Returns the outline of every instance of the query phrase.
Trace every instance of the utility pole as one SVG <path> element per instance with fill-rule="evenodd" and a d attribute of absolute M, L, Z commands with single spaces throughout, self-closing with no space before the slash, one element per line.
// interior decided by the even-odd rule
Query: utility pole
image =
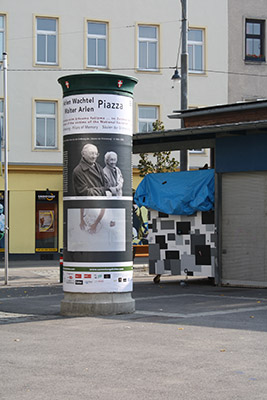
<path fill-rule="evenodd" d="M 7 53 L 3 53 L 3 60 L 4 94 L 4 132 L 4 136 L 5 144 L 4 142 L 5 158 L 5 166 L 4 170 L 5 180 L 5 206 L 4 210 L 5 214 L 5 234 L 4 238 L 5 248 L 5 285 L 9 284 L 8 283 L 8 266 L 9 240 L 8 213 L 8 157 L 8 117 L 7 84 Z"/>
<path fill-rule="evenodd" d="M 187 41 L 188 27 L 187 4 L 187 0 L 181 0 L 182 16 L 182 29 L 181 33 L 182 37 L 181 56 L 181 110 L 186 110 L 188 107 L 188 87 L 187 83 L 188 79 L 188 54 Z M 180 171 L 184 171 L 188 170 L 188 154 L 187 150 L 180 150 Z M 181 123 L 181 127 L 184 127 L 184 122 L 182 118 Z"/>

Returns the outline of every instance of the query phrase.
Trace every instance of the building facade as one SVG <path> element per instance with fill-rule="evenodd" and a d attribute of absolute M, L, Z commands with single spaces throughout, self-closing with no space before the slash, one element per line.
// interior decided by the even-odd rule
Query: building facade
<path fill-rule="evenodd" d="M 8 125 L 9 197 L 9 252 L 11 256 L 23 255 L 46 258 L 54 257 L 63 246 L 62 177 L 63 162 L 62 133 L 61 89 L 57 81 L 60 76 L 78 73 L 88 73 L 95 70 L 129 75 L 138 78 L 134 99 L 134 132 L 150 131 L 152 122 L 157 119 L 163 122 L 166 130 L 176 128 L 177 122 L 167 117 L 180 107 L 180 82 L 170 80 L 176 67 L 180 70 L 181 4 L 178 0 L 168 0 L 168 4 L 159 0 L 112 0 L 100 0 L 96 2 L 80 0 L 74 4 L 68 0 L 45 0 L 25 0 L 21 9 L 11 0 L 2 0 L 0 11 L 0 63 L 2 64 L 2 53 L 6 51 L 8 59 Z M 203 0 L 201 4 L 188 0 L 188 37 L 189 71 L 188 90 L 189 108 L 228 102 L 228 19 L 227 2 L 218 0 Z M 189 158 L 191 167 L 201 167 L 206 163 L 207 153 L 202 149 L 192 149 Z M 0 82 L 0 114 L 2 122 L 4 105 L 3 76 L 1 71 Z M 4 179 L 3 175 L 0 179 L 1 198 L 3 203 Z M 140 179 L 134 167 L 134 187 Z M 138 159 L 135 155 L 132 162 L 136 166 Z M 0 246 L 4 246 L 3 239 Z"/>
<path fill-rule="evenodd" d="M 182 224 L 177 221 L 178 216 L 171 213 L 171 206 L 176 206 L 175 213 L 179 214 L 179 196 L 176 203 L 165 202 L 166 211 L 158 206 L 160 197 L 153 198 L 153 191 L 150 187 L 148 196 L 144 190 L 140 191 L 140 205 L 144 204 L 161 212 L 155 214 L 150 227 L 153 232 L 151 240 L 155 239 L 156 243 L 149 252 L 152 269 L 159 260 L 158 268 L 150 271 L 157 274 L 172 272 L 170 266 L 181 268 L 180 272 L 190 275 L 201 272 L 201 265 L 207 266 L 211 264 L 216 284 L 239 286 L 267 287 L 267 259 L 266 254 L 267 216 L 266 212 L 267 174 L 266 152 L 267 142 L 267 100 L 257 100 L 249 102 L 239 102 L 178 112 L 175 117 L 184 119 L 184 128 L 157 134 L 134 134 L 133 151 L 137 153 L 140 147 L 147 149 L 153 147 L 156 152 L 171 149 L 184 149 L 188 144 L 203 147 L 215 148 L 215 168 L 207 172 L 213 173 L 216 184 L 214 194 L 214 217 L 202 220 L 207 222 L 206 229 L 209 233 L 215 230 L 210 237 L 205 236 L 205 231 L 194 216 L 180 215 Z M 181 202 L 183 207 L 197 204 L 190 197 L 190 190 L 186 189 L 186 195 Z M 168 180 L 159 176 L 158 182 L 167 186 Z M 204 171 L 187 171 L 180 174 L 190 175 Z M 202 193 L 209 197 L 209 192 L 203 189 Z M 168 236 L 174 226 L 174 235 Z M 206 273 L 209 277 L 211 273 L 205 267 Z M 162 254 L 155 251 L 157 246 Z M 185 257 L 191 249 L 190 257 Z M 173 225 L 175 216 L 177 225 Z M 196 191 L 199 197 L 200 191 Z M 202 202 L 202 206 L 208 203 Z"/>
<path fill-rule="evenodd" d="M 228 97 L 228 102 L 231 103 L 239 101 L 252 101 L 258 99 L 266 99 L 267 67 L 266 61 L 267 53 L 266 30 L 267 18 L 266 1 L 262 0 L 256 1 L 258 2 L 237 0 L 238 1 L 228 1 L 229 50 L 228 57 L 229 62 Z"/>

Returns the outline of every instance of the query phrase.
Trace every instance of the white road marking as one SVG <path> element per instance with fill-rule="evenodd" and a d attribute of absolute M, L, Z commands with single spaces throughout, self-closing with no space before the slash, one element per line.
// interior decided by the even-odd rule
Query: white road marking
<path fill-rule="evenodd" d="M 0 305 L 2 301 L 8 301 L 16 299 L 34 299 L 48 297 L 52 297 L 63 296 L 63 290 L 62 293 L 55 294 L 37 295 L 32 296 L 27 294 L 15 297 L 12 297 L 0 298 Z"/>
<path fill-rule="evenodd" d="M 148 296 L 135 298 L 136 301 L 149 300 L 154 300 L 168 298 L 184 297 L 188 296 L 195 297 L 204 297 L 209 298 L 214 297 L 212 298 L 229 299 L 247 300 L 266 301 L 267 303 L 267 298 L 254 297 L 236 296 L 227 295 L 223 294 L 211 295 L 204 294 L 190 293 L 186 293 L 182 294 L 169 295 L 153 296 Z"/>
<path fill-rule="evenodd" d="M 267 306 L 255 306 L 257 307 L 236 308 L 236 309 L 221 311 L 212 311 L 206 312 L 190 313 L 186 314 L 178 313 L 168 313 L 162 312 L 146 311 L 136 310 L 136 314 L 139 314 L 149 316 L 155 316 L 173 318 L 185 318 L 200 317 L 209 316 L 222 315 L 236 313 L 261 311 L 263 310 L 267 310 Z"/>
<path fill-rule="evenodd" d="M 21 314 L 17 313 L 3 312 L 0 311 L 0 319 L 13 318 L 22 318 L 31 317 L 35 317 L 35 315 L 31 314 Z"/>

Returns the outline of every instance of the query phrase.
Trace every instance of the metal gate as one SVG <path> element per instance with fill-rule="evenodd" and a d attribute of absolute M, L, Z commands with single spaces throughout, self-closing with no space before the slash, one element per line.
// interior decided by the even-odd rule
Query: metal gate
<path fill-rule="evenodd" d="M 240 173 L 227 173 L 222 175 L 222 247 L 221 262 L 222 284 L 250 286 L 262 286 L 267 287 L 267 179 L 267 172 L 244 172 Z"/>

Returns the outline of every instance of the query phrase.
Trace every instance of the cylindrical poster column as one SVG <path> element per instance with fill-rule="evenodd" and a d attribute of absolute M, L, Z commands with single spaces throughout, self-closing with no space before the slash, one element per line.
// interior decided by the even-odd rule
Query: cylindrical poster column
<path fill-rule="evenodd" d="M 63 175 L 64 185 L 64 211 L 63 282 L 64 298 L 61 304 L 61 315 L 104 315 L 134 312 L 136 306 L 131 296 L 133 273 L 132 250 L 132 224 L 131 220 L 132 204 L 132 177 L 131 164 L 132 140 L 133 90 L 137 80 L 131 77 L 107 73 L 93 72 L 92 73 L 66 76 L 58 80 L 63 90 L 63 155 L 64 171 Z"/>

